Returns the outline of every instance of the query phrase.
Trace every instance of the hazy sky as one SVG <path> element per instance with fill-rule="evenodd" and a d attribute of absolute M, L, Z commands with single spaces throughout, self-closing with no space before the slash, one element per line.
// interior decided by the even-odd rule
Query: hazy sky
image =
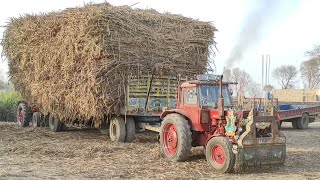
<path fill-rule="evenodd" d="M 199 1 L 181 0 L 108 0 L 113 5 L 130 5 L 137 4 L 132 7 L 145 8 L 152 8 L 162 12 L 169 12 L 186 16 L 205 21 L 212 21 L 219 31 L 216 34 L 216 39 L 218 51 L 214 59 L 218 74 L 222 72 L 223 67 L 227 65 L 227 59 L 230 57 L 231 51 L 239 42 L 246 42 L 247 36 L 243 37 L 244 33 L 249 28 L 244 28 L 244 24 L 248 25 L 252 18 L 258 18 L 249 30 L 249 34 L 254 32 L 256 37 L 242 53 L 242 60 L 236 58 L 233 67 L 239 67 L 250 73 L 259 84 L 261 80 L 261 54 L 271 54 L 271 68 L 284 64 L 292 64 L 298 67 L 302 61 L 307 60 L 304 53 L 306 50 L 311 49 L 313 45 L 320 42 L 320 23 L 318 23 L 320 1 L 316 0 L 310 0 L 306 1 L 298 0 L 266 0 L 267 4 L 262 5 L 273 8 L 261 8 L 261 4 L 262 0 L 203 0 Z M 5 25 L 8 17 L 17 17 L 22 14 L 29 13 L 35 13 L 53 11 L 82 5 L 88 2 L 104 2 L 104 0 L 94 0 L 90 1 L 84 0 L 23 0 L 11 0 L 9 1 L 2 1 L 0 5 L 0 26 Z M 0 62 L 0 70 L 6 72 L 8 68 L 5 62 Z M 4 30 L 1 26 L 0 31 L 1 38 Z M 264 13 L 254 14 L 258 10 Z M 0 45 L 0 51 L 2 50 Z"/>

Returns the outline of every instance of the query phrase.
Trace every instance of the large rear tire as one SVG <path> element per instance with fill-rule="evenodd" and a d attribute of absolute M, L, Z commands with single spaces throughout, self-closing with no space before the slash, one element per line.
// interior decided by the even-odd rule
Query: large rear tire
<path fill-rule="evenodd" d="M 308 128 L 309 120 L 309 115 L 307 113 L 303 113 L 301 118 L 298 119 L 297 122 L 298 129 L 306 129 Z"/>
<path fill-rule="evenodd" d="M 62 124 L 61 121 L 57 118 L 51 115 L 49 117 L 49 129 L 54 132 L 60 132 L 62 128 Z"/>
<path fill-rule="evenodd" d="M 122 117 L 118 116 L 111 119 L 109 128 L 109 132 L 110 138 L 112 142 L 124 142 L 126 138 L 126 130 L 125 121 Z"/>
<path fill-rule="evenodd" d="M 220 173 L 229 173 L 233 172 L 235 163 L 235 156 L 232 151 L 232 144 L 226 138 L 222 137 L 212 137 L 208 142 L 206 148 L 206 158 L 209 165 L 216 171 Z"/>
<path fill-rule="evenodd" d="M 125 141 L 128 142 L 132 142 L 135 138 L 135 131 L 136 133 L 135 123 L 134 119 L 131 117 L 126 117 L 126 134 Z"/>
<path fill-rule="evenodd" d="M 27 103 L 23 102 L 19 103 L 17 110 L 17 122 L 20 127 L 25 127 L 29 126 L 30 120 L 31 122 L 32 113 L 30 109 L 30 108 Z"/>
<path fill-rule="evenodd" d="M 188 159 L 190 155 L 190 151 L 192 146 L 191 144 L 192 140 L 190 126 L 187 121 L 183 116 L 179 114 L 174 113 L 172 114 L 168 114 L 164 119 L 161 124 L 160 135 L 160 143 L 161 153 L 165 158 L 169 160 L 178 162 L 179 161 L 184 161 Z"/>

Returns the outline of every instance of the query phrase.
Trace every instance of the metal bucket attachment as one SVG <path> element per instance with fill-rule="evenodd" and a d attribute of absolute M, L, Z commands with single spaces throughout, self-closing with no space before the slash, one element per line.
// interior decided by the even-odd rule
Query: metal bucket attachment
<path fill-rule="evenodd" d="M 256 167 L 260 168 L 264 166 L 284 165 L 286 157 L 286 138 L 283 133 L 278 130 L 275 116 L 271 115 L 263 116 L 257 116 L 251 110 L 250 116 L 248 116 L 247 123 L 245 127 L 245 131 L 240 136 L 237 141 L 237 145 L 233 148 L 236 155 L 236 160 L 235 169 L 238 170 L 244 169 L 252 167 Z"/>
<path fill-rule="evenodd" d="M 262 168 L 266 166 L 284 165 L 286 157 L 286 146 L 284 145 L 276 145 L 272 146 L 266 145 L 264 146 L 246 147 L 238 149 L 238 153 L 236 154 L 236 158 L 235 169 L 239 171 L 245 169 L 254 167 L 255 168 Z"/>

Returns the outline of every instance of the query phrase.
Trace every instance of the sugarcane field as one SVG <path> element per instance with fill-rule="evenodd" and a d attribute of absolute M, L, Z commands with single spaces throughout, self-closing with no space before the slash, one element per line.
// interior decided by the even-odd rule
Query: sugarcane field
<path fill-rule="evenodd" d="M 312 20 L 320 15 L 318 1 L 241 0 L 237 1 L 207 0 L 199 2 L 178 0 L 174 1 L 95 0 L 87 1 L 29 1 L 14 0 L 1 2 L 0 11 L 0 179 L 234 179 L 320 179 L 320 40 L 319 36 L 320 26 Z"/>

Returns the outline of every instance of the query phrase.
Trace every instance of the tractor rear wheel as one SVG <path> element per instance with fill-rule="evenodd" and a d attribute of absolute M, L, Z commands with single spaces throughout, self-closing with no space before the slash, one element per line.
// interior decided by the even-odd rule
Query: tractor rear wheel
<path fill-rule="evenodd" d="M 135 122 L 133 118 L 131 117 L 126 117 L 126 134 L 125 141 L 128 142 L 132 142 L 135 138 L 135 132 L 136 130 L 135 126 Z"/>
<path fill-rule="evenodd" d="M 62 124 L 60 120 L 58 118 L 54 117 L 51 115 L 49 117 L 49 129 L 54 132 L 60 132 L 62 128 Z"/>
<path fill-rule="evenodd" d="M 124 118 L 120 117 L 121 116 L 117 116 L 112 119 L 111 119 L 109 127 L 109 132 L 110 138 L 112 142 L 124 142 L 126 138 L 126 129 L 125 122 Z"/>
<path fill-rule="evenodd" d="M 35 127 L 40 127 L 40 125 L 42 121 L 42 114 L 39 112 L 34 112 L 32 118 L 32 126 Z"/>
<path fill-rule="evenodd" d="M 27 103 L 23 102 L 20 102 L 17 109 L 17 122 L 20 127 L 25 127 L 29 126 L 29 124 L 31 120 L 32 113 L 30 109 L 30 108 Z"/>
<path fill-rule="evenodd" d="M 235 163 L 235 156 L 233 152 L 232 151 L 232 144 L 226 138 L 222 137 L 212 137 L 208 142 L 206 148 L 206 158 L 209 165 L 216 171 L 222 173 L 229 173 L 233 172 Z"/>
<path fill-rule="evenodd" d="M 303 113 L 302 117 L 297 120 L 298 129 L 306 129 L 308 128 L 309 120 L 309 115 L 307 113 Z"/>
<path fill-rule="evenodd" d="M 160 143 L 161 153 L 165 158 L 170 160 L 173 161 L 184 161 L 188 159 L 190 155 L 190 151 L 192 146 L 191 144 L 192 140 L 190 126 L 187 121 L 182 115 L 174 113 L 170 114 L 168 114 L 164 119 L 161 124 L 160 135 Z"/>

